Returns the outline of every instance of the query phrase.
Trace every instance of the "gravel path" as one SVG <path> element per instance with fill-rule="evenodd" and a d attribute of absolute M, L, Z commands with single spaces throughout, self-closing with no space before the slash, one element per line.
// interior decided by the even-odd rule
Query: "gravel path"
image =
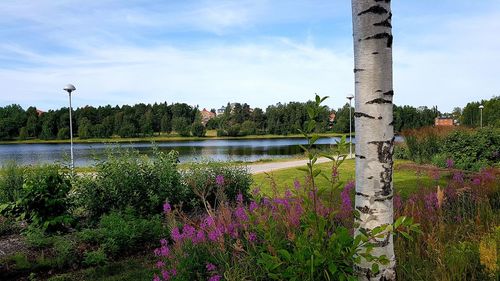
<path fill-rule="evenodd" d="M 277 162 L 258 164 L 254 164 L 248 165 L 248 169 L 251 174 L 256 174 L 278 170 L 283 169 L 295 167 L 306 166 L 308 160 L 304 159 L 306 160 L 299 160 L 289 161 Z M 327 158 L 323 157 L 318 159 L 316 163 L 318 164 L 327 162 L 332 160 Z"/>

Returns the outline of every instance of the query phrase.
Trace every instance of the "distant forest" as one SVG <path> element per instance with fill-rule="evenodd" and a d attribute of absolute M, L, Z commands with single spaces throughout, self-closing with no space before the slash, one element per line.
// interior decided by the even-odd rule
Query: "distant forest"
<path fill-rule="evenodd" d="M 228 103 L 224 112 L 203 125 L 200 108 L 183 103 L 165 103 L 127 105 L 114 107 L 109 105 L 96 107 L 89 106 L 78 108 L 73 111 L 73 133 L 81 139 L 89 138 L 130 137 L 144 137 L 164 133 L 168 134 L 174 131 L 182 136 L 203 136 L 208 128 L 217 130 L 217 136 L 235 136 L 265 134 L 285 135 L 298 133 L 307 119 L 307 109 L 309 102 L 292 102 L 268 106 L 265 111 L 259 108 L 251 108 L 248 104 Z M 0 107 L 0 140 L 33 139 L 69 139 L 69 116 L 68 107 L 41 113 L 34 106 L 25 109 L 16 104 Z M 394 105 L 394 127 L 396 132 L 432 125 L 435 118 L 442 115 L 436 108 L 401 106 Z M 458 120 L 463 124 L 471 126 L 479 126 L 479 103 L 484 104 L 483 123 L 499 127 L 500 97 L 495 97 L 490 100 L 470 103 L 463 109 L 457 108 L 451 113 L 445 114 Z M 318 116 L 316 132 L 349 133 L 349 103 L 336 110 L 324 107 Z M 335 116 L 334 121 L 330 122 L 330 116 L 333 112 Z"/>

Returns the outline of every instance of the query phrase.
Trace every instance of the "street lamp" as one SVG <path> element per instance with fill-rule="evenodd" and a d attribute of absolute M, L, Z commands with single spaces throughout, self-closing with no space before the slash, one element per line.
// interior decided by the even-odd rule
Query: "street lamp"
<path fill-rule="evenodd" d="M 71 93 L 76 90 L 75 86 L 71 84 L 68 84 L 62 89 L 68 92 L 69 96 L 69 109 L 70 129 L 70 144 L 71 164 L 71 170 L 73 174 L 74 166 L 74 162 L 73 145 L 73 141 L 72 122 L 72 110 L 71 97 Z"/>
<path fill-rule="evenodd" d="M 349 95 L 348 97 L 347 95 L 347 99 L 349 99 L 349 136 L 349 158 L 353 157 L 352 156 L 352 115 L 351 110 L 352 112 L 352 106 L 351 104 L 354 97 L 353 95 Z"/>
<path fill-rule="evenodd" d="M 483 120 L 482 113 L 484 106 L 482 105 L 479 106 L 480 112 L 480 126 L 482 129 L 483 125 Z"/>

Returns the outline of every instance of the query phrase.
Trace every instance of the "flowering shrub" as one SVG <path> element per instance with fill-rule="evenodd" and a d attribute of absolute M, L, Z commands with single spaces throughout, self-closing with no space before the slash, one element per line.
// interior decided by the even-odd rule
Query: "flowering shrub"
<path fill-rule="evenodd" d="M 353 212 L 350 197 L 354 186 L 351 182 L 344 188 L 342 205 L 339 212 L 306 187 L 296 182 L 294 190 L 287 190 L 283 196 L 264 197 L 255 192 L 255 199 L 245 204 L 243 195 L 237 194 L 235 205 L 221 202 L 217 210 L 209 209 L 206 214 L 195 218 L 190 218 L 180 211 L 171 207 L 169 203 L 163 205 L 170 233 L 170 239 L 162 239 L 160 245 L 154 252 L 158 259 L 156 266 L 158 271 L 153 280 L 319 280 L 357 280 L 352 269 L 361 256 L 379 263 L 387 262 L 386 257 L 375 257 L 370 254 L 373 238 L 380 237 L 389 229 L 385 226 L 373 230 L 373 232 L 352 236 L 352 229 L 342 226 L 341 220 L 345 218 L 353 221 Z M 401 226 L 410 226 L 408 222 Z"/>

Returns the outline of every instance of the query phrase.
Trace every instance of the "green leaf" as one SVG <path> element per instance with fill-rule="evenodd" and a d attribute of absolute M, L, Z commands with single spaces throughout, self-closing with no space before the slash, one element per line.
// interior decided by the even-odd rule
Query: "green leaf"
<path fill-rule="evenodd" d="M 315 117 L 315 113 L 313 108 L 311 107 L 307 107 L 307 111 L 310 119 L 314 119 Z"/>
<path fill-rule="evenodd" d="M 376 275 L 376 273 L 377 275 L 379 271 L 379 267 L 378 263 L 373 263 L 371 267 L 371 269 L 372 273 Z"/>

